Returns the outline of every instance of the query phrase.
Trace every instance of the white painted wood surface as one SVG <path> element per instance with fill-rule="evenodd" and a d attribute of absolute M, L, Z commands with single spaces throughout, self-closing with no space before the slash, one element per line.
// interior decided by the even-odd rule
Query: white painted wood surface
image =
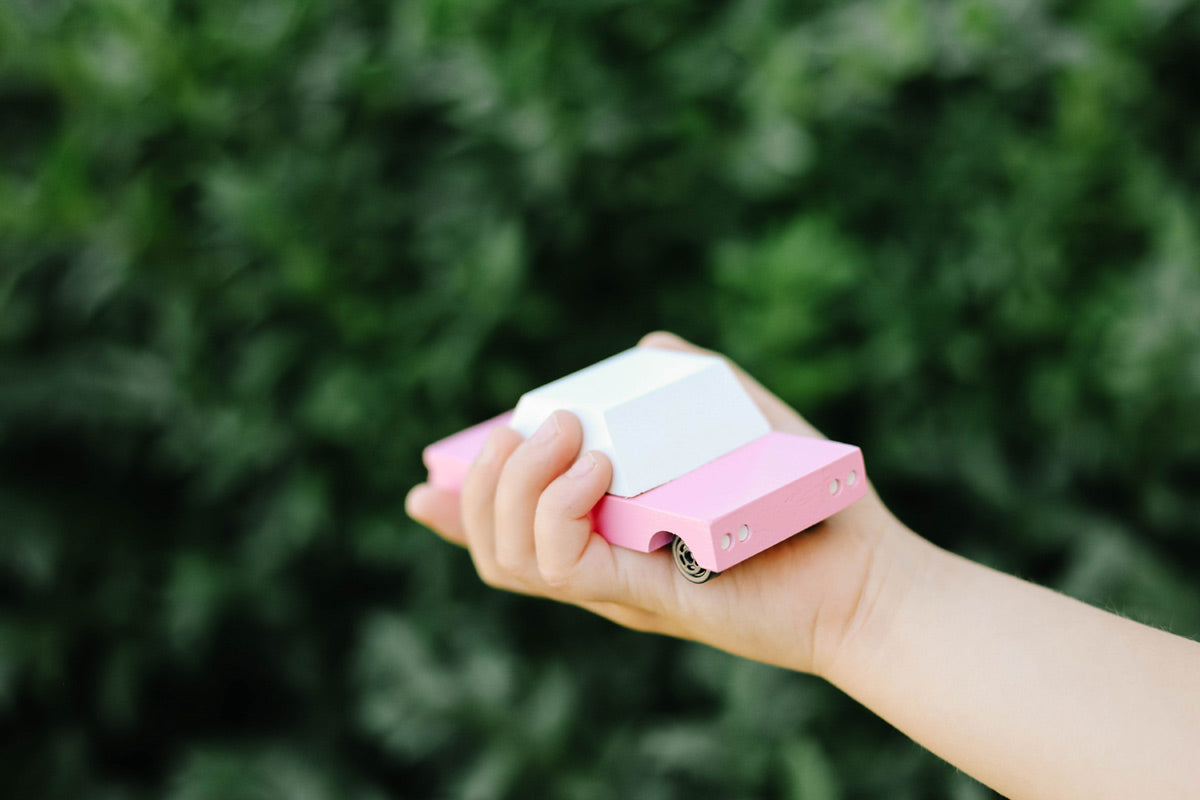
<path fill-rule="evenodd" d="M 769 424 L 742 388 L 727 363 L 716 357 L 648 348 L 632 348 L 521 396 L 510 425 L 523 435 L 530 436 L 553 411 L 564 408 L 579 417 L 584 431 L 583 449 L 605 452 L 615 466 L 610 493 L 625 497 L 635 496 L 676 478 L 769 433 Z"/>

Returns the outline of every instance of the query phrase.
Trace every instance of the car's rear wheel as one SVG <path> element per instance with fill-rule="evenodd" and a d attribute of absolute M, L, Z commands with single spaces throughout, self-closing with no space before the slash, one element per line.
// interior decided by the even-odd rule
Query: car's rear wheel
<path fill-rule="evenodd" d="M 672 551 L 675 563 L 680 573 L 690 582 L 700 584 L 708 581 L 720 573 L 702 567 L 697 563 L 691 551 L 681 538 L 677 536 L 673 540 Z"/>

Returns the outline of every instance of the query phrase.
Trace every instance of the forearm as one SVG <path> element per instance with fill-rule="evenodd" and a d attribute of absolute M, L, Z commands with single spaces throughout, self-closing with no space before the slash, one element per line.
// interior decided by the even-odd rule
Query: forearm
<path fill-rule="evenodd" d="M 1010 798 L 1195 797 L 1200 787 L 1200 644 L 1126 620 L 940 550 L 899 528 L 887 540 L 864 599 L 860 628 L 850 630 L 825 677 L 927 748 Z"/>

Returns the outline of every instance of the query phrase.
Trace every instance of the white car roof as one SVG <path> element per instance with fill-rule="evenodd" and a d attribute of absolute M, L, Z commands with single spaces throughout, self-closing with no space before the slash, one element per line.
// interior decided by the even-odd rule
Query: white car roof
<path fill-rule="evenodd" d="M 725 361 L 717 357 L 649 348 L 633 348 L 522 395 L 510 423 L 515 430 L 529 437 L 554 410 L 565 409 L 579 417 L 584 431 L 583 449 L 605 452 L 614 466 L 610 493 L 629 498 L 672 480 L 762 436 L 770 430 L 768 422 L 744 390 Z"/>

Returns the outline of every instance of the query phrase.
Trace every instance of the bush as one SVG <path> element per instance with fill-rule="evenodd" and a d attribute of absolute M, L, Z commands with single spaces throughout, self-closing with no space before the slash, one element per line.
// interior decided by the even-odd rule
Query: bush
<path fill-rule="evenodd" d="M 325 798 L 430 797 L 988 797 L 987 793 L 821 683 L 694 646 L 633 634 L 573 610 L 480 587 L 466 558 L 405 519 L 402 496 L 421 476 L 422 445 L 513 404 L 520 392 L 631 345 L 643 331 L 666 327 L 731 354 L 834 437 L 862 444 L 875 482 L 902 518 L 943 546 L 1188 636 L 1200 634 L 1196 481 L 1200 476 L 1200 107 L 1196 99 L 1200 14 L 1194 4 L 914 2 L 773 3 L 419 1 L 60 1 L 0 5 L 0 655 L 0 776 L 15 797 Z"/>

